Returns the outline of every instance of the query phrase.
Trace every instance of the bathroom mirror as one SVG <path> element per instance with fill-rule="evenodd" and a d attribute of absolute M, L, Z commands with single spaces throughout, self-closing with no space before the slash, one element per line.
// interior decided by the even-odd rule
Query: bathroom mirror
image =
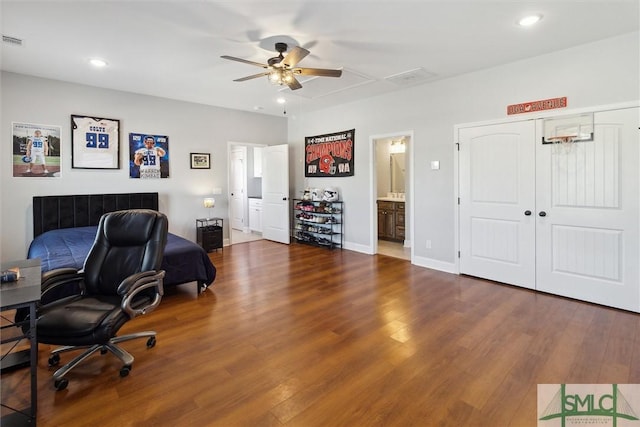
<path fill-rule="evenodd" d="M 390 184 L 391 192 L 396 193 L 405 193 L 405 153 L 390 153 Z"/>

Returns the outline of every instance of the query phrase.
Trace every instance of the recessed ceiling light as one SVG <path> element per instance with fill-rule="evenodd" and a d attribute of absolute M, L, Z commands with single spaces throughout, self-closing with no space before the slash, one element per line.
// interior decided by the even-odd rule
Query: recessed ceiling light
<path fill-rule="evenodd" d="M 104 67 L 108 64 L 107 63 L 105 60 L 98 58 L 93 58 L 89 60 L 89 63 L 95 67 L 100 68 Z"/>
<path fill-rule="evenodd" d="M 537 14 L 539 15 L 531 15 L 524 17 L 518 21 L 518 24 L 525 27 L 533 25 L 538 22 L 542 19 L 542 15 Z"/>
<path fill-rule="evenodd" d="M 278 99 L 277 97 L 277 101 L 279 104 L 283 104 L 286 103 L 286 99 L 283 97 L 279 97 Z"/>

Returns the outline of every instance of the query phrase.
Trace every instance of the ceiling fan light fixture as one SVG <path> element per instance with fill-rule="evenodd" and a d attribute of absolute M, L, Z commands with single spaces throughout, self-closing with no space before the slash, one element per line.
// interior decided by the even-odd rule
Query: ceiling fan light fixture
<path fill-rule="evenodd" d="M 275 68 L 269 73 L 268 78 L 271 83 L 275 85 L 288 85 L 292 83 L 295 79 L 294 75 L 292 71 L 288 69 Z"/>
<path fill-rule="evenodd" d="M 287 85 L 291 84 L 294 80 L 294 76 L 291 70 L 284 70 L 282 73 L 282 80 L 283 84 L 287 84 Z"/>
<path fill-rule="evenodd" d="M 282 71 L 283 70 L 275 68 L 269 73 L 268 78 L 271 83 L 275 85 L 281 85 L 283 84 L 283 80 Z"/>

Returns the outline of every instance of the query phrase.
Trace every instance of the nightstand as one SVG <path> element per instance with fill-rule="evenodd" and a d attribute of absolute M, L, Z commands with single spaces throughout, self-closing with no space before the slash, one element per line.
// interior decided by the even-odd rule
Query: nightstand
<path fill-rule="evenodd" d="M 205 218 L 203 219 L 196 219 L 197 243 L 207 252 L 223 248 L 223 218 Z"/>

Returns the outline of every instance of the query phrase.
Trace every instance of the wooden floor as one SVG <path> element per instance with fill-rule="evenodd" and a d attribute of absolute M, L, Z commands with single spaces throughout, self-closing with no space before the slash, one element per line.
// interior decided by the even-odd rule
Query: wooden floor
<path fill-rule="evenodd" d="M 154 328 L 159 333 L 156 348 L 146 349 L 144 339 L 123 344 L 137 358 L 130 376 L 119 378 L 120 363 L 112 355 L 95 356 L 69 374 L 69 388 L 60 392 L 54 391 L 47 362 L 49 345 L 40 345 L 38 425 L 46 426 L 536 426 L 536 392 L 538 383 L 640 383 L 640 316 L 630 313 L 480 280 L 417 267 L 404 260 L 380 255 L 371 256 L 345 250 L 330 250 L 298 244 L 287 246 L 263 240 L 229 246 L 211 256 L 219 272 L 213 287 L 198 297 L 194 285 L 182 286 L 166 295 L 159 309 L 126 325 L 122 332 Z M 28 402 L 27 390 L 17 384 L 27 379 L 28 369 L 2 376 L 2 401 Z"/>

